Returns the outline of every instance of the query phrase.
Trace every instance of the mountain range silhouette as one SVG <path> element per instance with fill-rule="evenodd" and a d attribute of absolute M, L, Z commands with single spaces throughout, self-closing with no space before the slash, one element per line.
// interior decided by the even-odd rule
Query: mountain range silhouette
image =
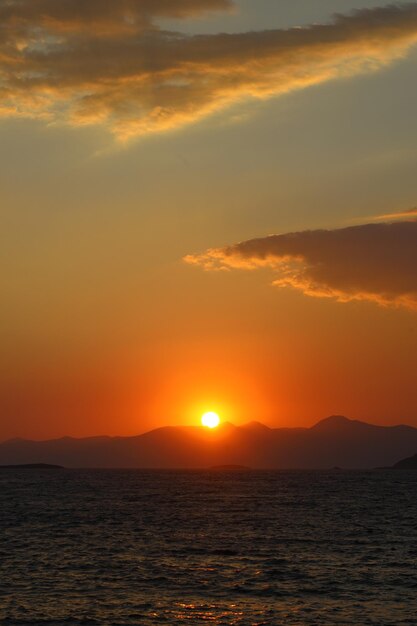
<path fill-rule="evenodd" d="M 194 426 L 159 428 L 135 437 L 92 437 L 79 439 L 68 437 L 45 441 L 14 439 L 0 443 L 0 465 L 45 463 L 81 468 L 181 468 L 186 469 L 236 465 L 262 469 L 327 469 L 335 467 L 365 469 L 393 465 L 400 459 L 414 455 L 417 450 L 417 429 L 407 425 L 391 426 L 378 426 L 340 416 L 332 416 L 319 422 L 311 428 L 270 428 L 258 422 L 251 422 L 239 427 L 227 422 L 212 431 Z"/>

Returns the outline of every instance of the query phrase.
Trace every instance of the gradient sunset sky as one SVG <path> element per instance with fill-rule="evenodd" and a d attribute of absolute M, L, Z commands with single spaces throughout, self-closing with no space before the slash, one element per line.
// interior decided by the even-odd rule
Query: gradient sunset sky
<path fill-rule="evenodd" d="M 0 0 L 0 97 L 1 323 L 0 438 L 137 434 L 162 425 L 197 424 L 203 411 L 214 410 L 235 424 L 256 419 L 271 426 L 308 426 L 333 413 L 381 424 L 417 423 L 417 1 L 385 5 L 373 0 L 21 0 Z"/>

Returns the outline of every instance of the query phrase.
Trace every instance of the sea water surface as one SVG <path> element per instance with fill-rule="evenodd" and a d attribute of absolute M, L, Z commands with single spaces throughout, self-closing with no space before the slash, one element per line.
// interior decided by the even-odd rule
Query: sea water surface
<path fill-rule="evenodd" d="M 417 473 L 381 471 L 367 472 L 312 472 L 148 471 L 66 470 L 48 471 L 6 470 L 0 471 L 0 623 L 24 625 L 191 625 L 206 624 L 254 626 L 267 625 L 417 625 Z"/>

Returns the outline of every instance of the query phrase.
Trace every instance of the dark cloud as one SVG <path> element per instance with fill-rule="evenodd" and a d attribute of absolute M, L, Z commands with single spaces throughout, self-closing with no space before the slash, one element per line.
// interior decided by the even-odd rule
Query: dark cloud
<path fill-rule="evenodd" d="M 278 273 L 274 284 L 280 287 L 293 287 L 311 296 L 335 298 L 340 301 L 361 300 L 373 301 L 383 305 L 403 306 L 417 310 L 417 220 L 390 223 L 368 224 L 333 230 L 316 230 L 277 235 L 246 241 L 229 247 L 209 250 L 200 255 L 191 255 L 185 258 L 188 263 L 197 264 L 206 269 L 229 269 L 233 268 L 254 269 L 261 267 L 270 267 Z"/>
<path fill-rule="evenodd" d="M 345 16 L 339 15 L 329 24 L 283 30 L 197 36 L 189 36 L 159 30 L 156 20 L 161 17 L 190 17 L 212 10 L 228 10 L 234 6 L 230 0 L 82 0 L 0 0 L 0 116 L 29 116 L 75 124 L 103 123 L 121 138 L 168 129 L 191 123 L 246 98 L 267 98 L 336 78 L 376 69 L 401 57 L 417 42 L 417 2 L 359 11 Z"/>
<path fill-rule="evenodd" d="M 113 35 L 119 31 L 134 30 L 138 28 L 149 27 L 156 18 L 181 18 L 192 17 L 212 10 L 229 10 L 233 5 L 233 0 L 0 0 L 0 22 L 3 29 L 12 30 L 11 37 L 16 33 L 33 33 L 38 28 L 50 33 L 74 31 L 79 32 L 88 31 L 89 38 L 95 35 Z M 92 27 L 98 30 L 92 32 Z"/>

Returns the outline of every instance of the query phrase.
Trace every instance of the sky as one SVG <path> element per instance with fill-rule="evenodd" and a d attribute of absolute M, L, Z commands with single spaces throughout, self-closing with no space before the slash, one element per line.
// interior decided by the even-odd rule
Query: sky
<path fill-rule="evenodd" d="M 309 426 L 334 413 L 379 424 L 417 424 L 417 123 L 417 2 L 384 3 L 368 0 L 135 0 L 0 0 L 0 281 L 2 297 L 0 312 L 0 440 L 16 437 L 43 439 L 63 436 L 132 435 L 165 425 L 198 423 L 201 414 L 211 409 L 236 425 L 256 419 L 273 427 Z"/>

